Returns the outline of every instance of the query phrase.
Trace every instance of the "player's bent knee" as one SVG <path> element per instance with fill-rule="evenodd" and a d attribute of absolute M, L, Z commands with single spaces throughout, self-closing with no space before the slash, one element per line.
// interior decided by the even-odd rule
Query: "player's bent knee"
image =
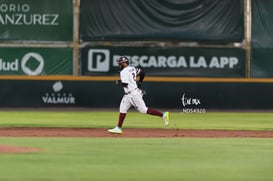
<path fill-rule="evenodd" d="M 128 111 L 121 110 L 118 112 L 126 114 L 127 112 Z"/>
<path fill-rule="evenodd" d="M 137 110 L 140 111 L 138 112 L 145 114 L 147 113 L 148 108 L 142 108 Z"/>

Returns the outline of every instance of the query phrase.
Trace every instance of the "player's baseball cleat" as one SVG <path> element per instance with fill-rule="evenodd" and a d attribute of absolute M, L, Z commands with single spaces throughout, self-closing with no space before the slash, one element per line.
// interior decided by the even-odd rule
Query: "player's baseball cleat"
<path fill-rule="evenodd" d="M 164 112 L 163 115 L 163 119 L 165 123 L 166 126 L 170 125 L 169 124 L 169 112 Z"/>
<path fill-rule="evenodd" d="M 107 132 L 118 134 L 122 134 L 122 128 L 116 127 L 112 129 L 107 130 L 109 131 Z"/>

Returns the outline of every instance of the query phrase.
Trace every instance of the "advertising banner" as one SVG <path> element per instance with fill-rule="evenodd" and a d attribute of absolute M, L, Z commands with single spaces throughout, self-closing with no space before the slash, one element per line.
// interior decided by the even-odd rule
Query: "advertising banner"
<path fill-rule="evenodd" d="M 272 94 L 273 90 L 273 83 L 257 82 L 201 82 L 144 82 L 142 86 L 146 93 L 143 97 L 147 106 L 151 106 L 165 110 L 175 109 L 184 113 L 204 113 L 217 110 L 240 110 L 245 109 L 249 110 L 254 109 L 269 110 L 273 110 L 273 98 Z M 123 94 L 123 88 L 118 86 L 112 81 L 82 81 L 48 80 L 0 80 L 0 107 L 50 107 L 54 108 L 61 107 L 76 107 L 80 108 L 89 107 L 91 111 L 100 108 L 113 108 L 118 111 L 119 104 Z"/>
<path fill-rule="evenodd" d="M 148 74 L 154 76 L 177 76 L 200 77 L 245 77 L 245 50 L 238 48 L 196 48 L 174 47 L 86 47 L 81 49 L 81 75 L 112 75 L 118 73 L 118 66 L 116 62 L 119 56 L 123 55 L 128 56 L 131 65 L 133 66 L 142 68 Z"/>
<path fill-rule="evenodd" d="M 72 48 L 0 48 L 0 75 L 29 75 L 33 76 L 38 75 L 73 75 L 73 63 L 72 56 L 73 52 Z"/>
<path fill-rule="evenodd" d="M 0 40 L 19 40 L 52 41 L 71 41 L 73 36 L 73 9 L 72 0 L 31 0 L 0 0 Z"/>
<path fill-rule="evenodd" d="M 121 89 L 112 82 L 108 82 L 82 81 L 74 81 L 52 80 L 0 80 L 1 85 L 0 90 L 0 107 L 65 107 L 117 107 L 119 104 L 120 98 L 122 94 Z M 110 99 L 109 98 L 109 91 L 112 87 L 112 91 L 117 94 Z"/>

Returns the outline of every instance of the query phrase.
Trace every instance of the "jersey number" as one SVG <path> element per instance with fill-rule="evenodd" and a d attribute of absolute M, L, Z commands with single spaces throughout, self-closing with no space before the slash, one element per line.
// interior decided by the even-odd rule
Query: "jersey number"
<path fill-rule="evenodd" d="M 136 77 L 135 73 L 132 73 L 132 74 L 134 81 L 136 81 Z"/>

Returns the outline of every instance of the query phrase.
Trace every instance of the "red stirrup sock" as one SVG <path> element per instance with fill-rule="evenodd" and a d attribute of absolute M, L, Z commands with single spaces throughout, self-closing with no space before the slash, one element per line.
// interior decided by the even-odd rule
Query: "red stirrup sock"
<path fill-rule="evenodd" d="M 121 113 L 119 114 L 119 118 L 118 125 L 116 125 L 120 128 L 122 128 L 122 125 L 126 116 L 126 113 Z"/>
<path fill-rule="evenodd" d="M 148 114 L 162 117 L 163 115 L 163 113 L 151 108 L 148 108 L 147 113 Z"/>

